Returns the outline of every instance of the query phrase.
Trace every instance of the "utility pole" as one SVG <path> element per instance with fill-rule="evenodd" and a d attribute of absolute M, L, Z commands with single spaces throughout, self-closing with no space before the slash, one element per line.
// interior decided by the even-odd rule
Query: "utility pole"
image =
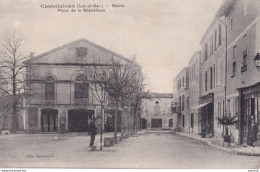
<path fill-rule="evenodd" d="M 227 93 L 226 94 L 227 90 L 227 17 L 225 17 L 225 22 L 224 22 L 218 18 L 218 19 L 225 27 L 225 75 L 224 90 L 224 106 L 223 121 L 224 119 L 224 118 L 227 112 L 226 105 L 226 99 L 227 95 L 226 97 Z M 224 138 L 225 130 L 225 126 L 223 122 L 223 136 Z"/>

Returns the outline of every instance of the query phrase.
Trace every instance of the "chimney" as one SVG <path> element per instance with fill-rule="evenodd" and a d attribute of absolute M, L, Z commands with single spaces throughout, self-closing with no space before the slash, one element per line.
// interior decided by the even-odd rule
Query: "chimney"
<path fill-rule="evenodd" d="M 30 52 L 30 58 L 33 58 L 34 54 L 33 52 Z"/>

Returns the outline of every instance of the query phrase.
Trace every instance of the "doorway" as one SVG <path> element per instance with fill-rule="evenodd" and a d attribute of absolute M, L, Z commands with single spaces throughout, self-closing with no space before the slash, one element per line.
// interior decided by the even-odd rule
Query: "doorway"
<path fill-rule="evenodd" d="M 173 126 L 173 119 L 169 119 L 169 127 L 172 128 Z"/>
<path fill-rule="evenodd" d="M 57 131 L 58 111 L 59 110 L 48 108 L 46 109 L 42 109 L 41 112 L 42 113 L 41 118 L 41 131 L 44 132 L 52 132 Z"/>
<path fill-rule="evenodd" d="M 162 119 L 151 119 L 152 126 L 150 127 L 153 128 L 161 128 L 162 126 Z"/>

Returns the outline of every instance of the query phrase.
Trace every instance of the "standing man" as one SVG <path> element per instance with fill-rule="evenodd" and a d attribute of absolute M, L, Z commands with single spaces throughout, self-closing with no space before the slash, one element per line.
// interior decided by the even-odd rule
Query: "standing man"
<path fill-rule="evenodd" d="M 89 127 L 88 130 L 89 128 L 89 133 L 87 134 L 89 134 L 91 139 L 90 143 L 90 147 L 93 147 L 95 138 L 95 136 L 97 133 L 97 129 L 95 121 L 96 120 L 94 117 L 90 119 Z"/>
<path fill-rule="evenodd" d="M 258 133 L 255 121 L 253 114 L 249 120 L 248 137 L 247 144 L 254 147 L 255 146 L 254 143 L 255 142 L 257 141 L 257 131 Z"/>

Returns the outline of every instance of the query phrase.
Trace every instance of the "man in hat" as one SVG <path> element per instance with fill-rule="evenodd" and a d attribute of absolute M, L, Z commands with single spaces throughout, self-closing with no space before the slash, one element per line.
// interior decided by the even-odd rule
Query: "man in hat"
<path fill-rule="evenodd" d="M 93 116 L 93 118 L 90 118 L 89 127 L 88 126 L 89 131 L 88 135 L 89 134 L 91 139 L 90 143 L 90 147 L 92 147 L 94 144 L 95 136 L 97 133 L 97 129 L 95 121 L 96 120 Z"/>

